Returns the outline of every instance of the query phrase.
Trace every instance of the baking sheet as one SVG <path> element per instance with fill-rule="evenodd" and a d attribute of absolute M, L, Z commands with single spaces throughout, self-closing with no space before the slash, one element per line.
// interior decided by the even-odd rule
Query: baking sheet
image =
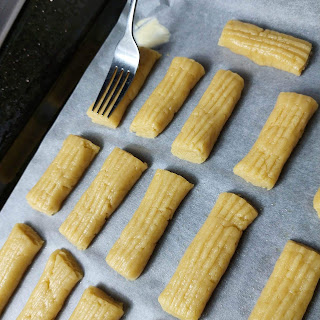
<path fill-rule="evenodd" d="M 287 163 L 275 188 L 269 191 L 250 185 L 232 173 L 233 167 L 250 149 L 273 108 L 280 91 L 293 91 L 310 95 L 320 102 L 319 46 L 320 42 L 320 5 L 318 0 L 274 1 L 252 0 L 243 1 L 139 0 L 136 19 L 155 16 L 173 33 L 169 43 L 158 49 L 164 55 L 154 69 L 142 91 L 132 104 L 119 128 L 112 130 L 92 123 L 85 113 L 88 107 L 97 95 L 109 66 L 117 40 L 121 34 L 122 17 L 91 64 L 34 157 L 0 214 L 0 247 L 16 222 L 26 222 L 35 228 L 47 242 L 27 273 L 3 315 L 3 319 L 15 319 L 22 309 L 39 278 L 50 254 L 57 248 L 67 248 L 79 260 L 86 275 L 69 297 L 58 318 L 68 319 L 79 300 L 84 289 L 91 285 L 98 285 L 125 305 L 125 319 L 174 319 L 163 311 L 156 300 L 172 276 L 185 250 L 205 220 L 220 193 L 226 191 L 239 193 L 251 202 L 259 211 L 259 217 L 245 232 L 229 267 L 204 311 L 202 319 L 247 319 L 267 280 L 287 240 L 294 239 L 320 250 L 320 221 L 312 206 L 313 197 L 320 185 L 320 148 L 319 144 L 320 124 L 320 110 L 310 121 L 304 135 Z M 138 206 L 157 168 L 169 169 L 184 176 L 195 185 L 175 214 L 141 277 L 133 282 L 126 281 L 106 264 L 105 257 Z M 78 252 L 57 230 L 98 172 L 107 156 L 115 146 L 126 149 L 149 164 L 149 168 L 132 190 L 87 250 Z M 245 88 L 241 99 L 219 138 L 209 159 L 202 165 L 192 164 L 173 157 L 170 152 L 170 146 L 216 72 L 222 68 L 238 72 L 245 80 Z M 237 19 L 284 32 L 309 40 L 314 44 L 314 53 L 307 69 L 301 77 L 271 68 L 259 66 L 216 45 L 222 29 L 228 19 Z M 36 212 L 27 205 L 25 195 L 37 181 L 58 152 L 64 139 L 71 133 L 81 135 L 100 145 L 102 149 L 80 182 L 65 202 L 61 211 L 52 217 Z M 130 123 L 141 106 L 163 77 L 174 56 L 184 56 L 193 58 L 204 65 L 206 74 L 192 92 L 185 104 L 165 131 L 154 140 L 140 138 L 129 132 Z M 319 286 L 304 318 L 310 320 L 320 319 L 320 295 Z"/>

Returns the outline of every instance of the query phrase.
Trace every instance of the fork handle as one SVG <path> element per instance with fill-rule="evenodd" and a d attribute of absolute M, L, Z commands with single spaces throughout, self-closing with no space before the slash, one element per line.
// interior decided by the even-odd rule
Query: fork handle
<path fill-rule="evenodd" d="M 128 33 L 132 34 L 133 20 L 136 6 L 137 0 L 129 0 L 128 3 L 130 3 L 129 11 L 127 20 L 126 33 Z"/>

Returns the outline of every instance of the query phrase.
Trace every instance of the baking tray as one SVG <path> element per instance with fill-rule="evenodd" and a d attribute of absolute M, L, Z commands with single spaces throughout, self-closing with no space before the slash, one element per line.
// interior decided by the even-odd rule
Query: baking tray
<path fill-rule="evenodd" d="M 0 246 L 4 243 L 14 224 L 18 222 L 26 222 L 35 228 L 47 242 L 24 278 L 3 315 L 3 319 L 14 319 L 22 309 L 39 278 L 50 254 L 57 248 L 67 248 L 79 260 L 86 274 L 72 293 L 58 317 L 67 320 L 77 304 L 84 289 L 91 285 L 97 285 L 125 304 L 125 319 L 173 319 L 162 310 L 156 299 L 172 276 L 184 252 L 207 217 L 220 193 L 226 191 L 238 193 L 252 203 L 259 211 L 259 216 L 245 232 L 226 272 L 205 309 L 202 319 L 247 319 L 268 279 L 285 244 L 290 239 L 296 240 L 320 250 L 320 221 L 312 206 L 313 197 L 320 185 L 319 110 L 310 121 L 302 138 L 286 164 L 275 188 L 269 191 L 251 185 L 233 174 L 232 169 L 251 148 L 274 106 L 280 91 L 292 91 L 309 95 L 319 101 L 320 78 L 318 49 L 320 41 L 319 4 L 318 0 L 285 2 L 256 0 L 240 1 L 172 1 L 140 0 L 137 9 L 137 19 L 154 16 L 173 33 L 170 42 L 159 49 L 163 56 L 154 69 L 143 89 L 128 110 L 119 128 L 114 130 L 93 124 L 86 114 L 86 110 L 98 93 L 110 64 L 115 46 L 120 36 L 124 21 L 122 17 L 89 67 L 32 160 L 0 214 Z M 178 209 L 155 250 L 143 274 L 134 282 L 127 281 L 106 264 L 105 257 L 138 206 L 157 168 L 164 168 L 182 175 L 196 185 Z M 149 168 L 135 186 L 87 250 L 78 252 L 57 230 L 98 172 L 107 156 L 115 146 L 125 149 L 149 164 Z M 217 71 L 222 68 L 238 72 L 245 80 L 245 88 L 241 98 L 220 136 L 209 159 L 201 165 L 194 164 L 175 158 L 170 152 L 171 144 Z M 313 42 L 314 48 L 308 68 L 301 77 L 271 68 L 258 66 L 247 59 L 217 45 L 218 39 L 225 24 L 229 19 L 237 19 L 291 34 Z M 71 133 L 84 136 L 101 146 L 101 151 L 77 186 L 65 202 L 60 212 L 50 217 L 35 211 L 28 206 L 24 196 L 37 181 L 58 152 L 64 139 Z M 186 56 L 201 62 L 207 71 L 172 122 L 164 132 L 154 140 L 140 138 L 129 132 L 130 123 L 141 106 L 165 74 L 174 56 Z M 319 320 L 320 308 L 320 295 L 317 289 L 305 316 L 307 320 Z"/>

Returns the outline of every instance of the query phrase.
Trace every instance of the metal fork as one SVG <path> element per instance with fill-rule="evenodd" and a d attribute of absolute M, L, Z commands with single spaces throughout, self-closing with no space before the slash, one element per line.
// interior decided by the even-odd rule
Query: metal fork
<path fill-rule="evenodd" d="M 96 111 L 99 115 L 100 110 L 103 117 L 106 113 L 106 117 L 110 117 L 128 89 L 135 75 L 139 62 L 140 54 L 132 33 L 133 19 L 137 0 L 129 0 L 130 5 L 127 18 L 127 24 L 123 38 L 120 40 L 115 50 L 113 59 L 109 71 L 97 98 L 93 106 L 92 111 Z"/>

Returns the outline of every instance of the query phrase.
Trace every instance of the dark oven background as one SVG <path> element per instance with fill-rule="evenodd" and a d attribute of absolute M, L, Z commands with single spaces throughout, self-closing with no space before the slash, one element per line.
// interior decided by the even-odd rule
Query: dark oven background
<path fill-rule="evenodd" d="M 126 2 L 125 0 L 27 0 L 0 49 L 0 210 L 44 136 L 73 90 L 87 67 L 115 24 Z"/>

